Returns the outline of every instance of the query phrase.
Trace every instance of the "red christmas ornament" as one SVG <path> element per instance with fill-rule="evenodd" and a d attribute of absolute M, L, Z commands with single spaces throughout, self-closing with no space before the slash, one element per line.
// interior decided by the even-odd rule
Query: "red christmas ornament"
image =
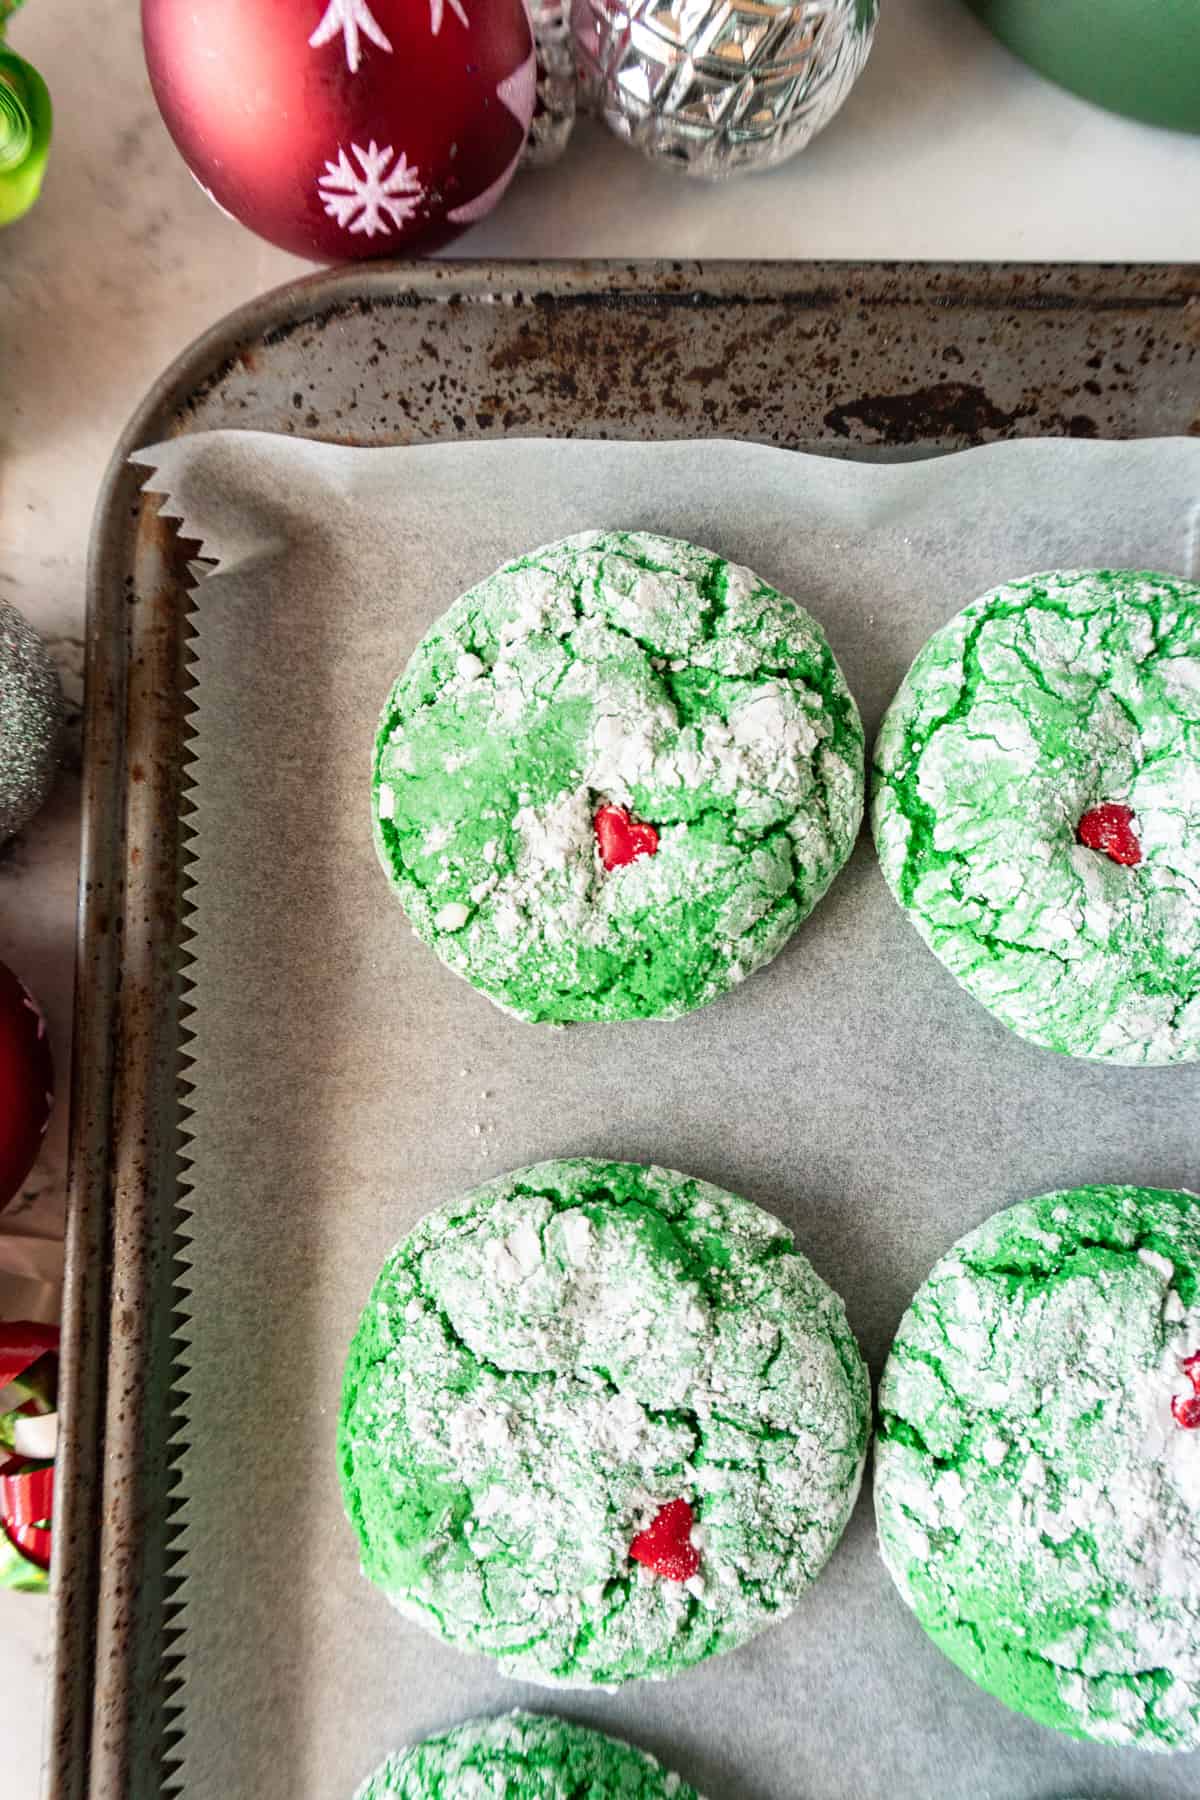
<path fill-rule="evenodd" d="M 143 39 L 150 78 L 165 123 L 191 172 L 216 204 L 258 234 L 292 253 L 320 260 L 389 256 L 436 249 L 493 208 L 514 172 L 528 132 L 535 99 L 536 57 L 526 0 L 203 0 L 142 0 Z"/>
<path fill-rule="evenodd" d="M 635 1536 L 630 1545 L 629 1555 L 664 1579 L 683 1582 L 695 1575 L 700 1568 L 700 1554 L 690 1540 L 695 1518 L 688 1501 L 681 1498 L 669 1502 L 659 1510 L 649 1527 Z"/>
<path fill-rule="evenodd" d="M 1184 1429 L 1193 1430 L 1200 1428 L 1200 1395 L 1194 1394 L 1186 1397 L 1174 1396 L 1171 1403 L 1172 1414 L 1178 1424 Z"/>
<path fill-rule="evenodd" d="M 660 837 L 654 826 L 641 821 L 634 821 L 626 808 L 607 803 L 596 811 L 593 823 L 603 866 L 608 870 L 630 863 L 639 856 L 656 854 Z"/>
<path fill-rule="evenodd" d="M 49 1120 L 53 1099 L 53 1067 L 44 1018 L 32 997 L 6 965 L 0 964 L 0 1210 L 12 1199 L 35 1161 Z"/>
<path fill-rule="evenodd" d="M 1141 847 L 1132 829 L 1133 811 L 1128 806 L 1117 803 L 1099 805 L 1086 812 L 1080 820 L 1077 833 L 1079 842 L 1090 849 L 1106 853 L 1114 862 L 1124 866 L 1136 866 L 1141 860 Z"/>

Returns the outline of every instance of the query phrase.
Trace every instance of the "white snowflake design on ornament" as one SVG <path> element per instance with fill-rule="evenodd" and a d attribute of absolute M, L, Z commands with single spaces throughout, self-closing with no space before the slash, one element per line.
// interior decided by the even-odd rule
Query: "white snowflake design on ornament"
<path fill-rule="evenodd" d="M 39 1006 L 27 988 L 22 983 L 22 1006 L 33 1014 L 37 1025 L 37 1037 L 40 1041 L 46 1034 L 45 1018 Z"/>
<path fill-rule="evenodd" d="M 326 173 L 319 177 L 317 187 L 327 215 L 352 234 L 390 234 L 389 218 L 398 229 L 414 216 L 424 192 L 417 166 L 410 166 L 403 151 L 393 164 L 394 151 L 390 145 L 380 149 L 372 139 L 366 151 L 353 142 L 350 149 L 361 167 L 360 175 L 339 145 L 337 162 L 325 162 Z"/>
<path fill-rule="evenodd" d="M 385 52 L 391 54 L 393 46 L 372 14 L 365 0 L 329 0 L 329 4 L 319 24 L 308 40 L 309 47 L 320 48 L 342 33 L 347 64 L 351 73 L 356 73 L 361 60 L 360 35 Z M 440 5 L 440 0 L 431 0 L 431 4 Z"/>
<path fill-rule="evenodd" d="M 444 14 L 444 0 L 430 0 L 431 18 L 431 34 L 435 36 L 439 34 Z M 460 0 L 449 0 L 450 7 L 463 25 L 469 27 L 469 18 Z"/>
<path fill-rule="evenodd" d="M 360 35 L 385 52 L 392 53 L 393 45 L 371 12 L 366 0 L 330 0 L 326 10 L 308 41 L 310 48 L 321 48 L 342 34 L 347 64 L 351 73 L 356 73 L 361 63 Z M 430 0 L 430 26 L 432 35 L 438 36 L 443 22 L 446 0 Z M 460 0 L 449 0 L 449 6 L 464 27 L 469 27 L 469 17 Z"/>

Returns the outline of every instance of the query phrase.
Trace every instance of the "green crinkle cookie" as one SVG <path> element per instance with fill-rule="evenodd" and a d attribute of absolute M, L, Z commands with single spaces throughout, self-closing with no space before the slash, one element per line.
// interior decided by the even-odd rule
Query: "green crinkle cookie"
<path fill-rule="evenodd" d="M 384 708 L 376 743 L 372 812 L 377 850 L 416 930 L 444 961 L 504 1009 L 526 1020 L 566 1022 L 678 1016 L 714 998 L 772 958 L 825 892 L 853 845 L 863 810 L 863 734 L 857 710 L 821 629 L 805 610 L 748 571 L 687 543 L 646 534 L 590 532 L 544 547 L 505 566 L 461 597 L 419 644 Z M 603 808 L 622 808 L 633 825 L 652 826 L 657 848 L 606 868 L 594 822 Z"/>
<path fill-rule="evenodd" d="M 856 1499 L 869 1431 L 869 1383 L 842 1304 L 795 1248 L 786 1227 L 755 1206 L 698 1180 L 653 1167 L 581 1159 L 546 1163 L 497 1179 L 428 1215 L 388 1258 L 360 1322 L 345 1375 L 338 1442 L 344 1501 L 359 1538 L 363 1570 L 399 1608 L 461 1648 L 489 1654 L 509 1674 L 541 1682 L 614 1685 L 639 1676 L 665 1677 L 740 1643 L 788 1612 L 831 1554 Z M 680 1538 L 670 1577 L 630 1552 L 668 1507 Z"/>
<path fill-rule="evenodd" d="M 555 1718 L 516 1711 L 499 1718 L 472 1721 L 406 1749 L 389 1758 L 359 1791 L 356 1800 L 575 1800 L 701 1800 L 693 1788 L 676 1775 L 666 1772 L 654 1758 L 617 1739 Z"/>
<path fill-rule="evenodd" d="M 959 1242 L 934 1268 L 901 1323 L 880 1387 L 874 1496 L 882 1554 L 899 1590 L 939 1648 L 977 1683 L 1012 1708 L 1072 1736 L 1159 1751 L 1200 1747 L 1200 1202 L 1186 1193 L 1128 1187 L 1092 1187 L 1040 1197 L 1000 1212 Z"/>
<path fill-rule="evenodd" d="M 1040 574 L 991 591 L 955 617 L 922 648 L 884 719 L 875 751 L 873 825 L 883 874 L 924 939 L 963 985 L 1007 1026 L 1042 1046 L 1067 1054 L 1126 1063 L 1171 1063 L 1200 1056 L 1200 587 L 1157 574 L 1102 571 Z M 1077 840 L 1082 820 L 1112 807 L 1127 815 L 1136 861 L 1124 863 Z"/>

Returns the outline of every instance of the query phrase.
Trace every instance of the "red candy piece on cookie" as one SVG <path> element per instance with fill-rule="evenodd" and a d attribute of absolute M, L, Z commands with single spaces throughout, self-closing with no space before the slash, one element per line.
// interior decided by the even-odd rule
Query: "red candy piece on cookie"
<path fill-rule="evenodd" d="M 1192 1430 L 1200 1428 L 1200 1350 L 1181 1360 L 1181 1369 L 1191 1383 L 1194 1391 L 1191 1396 L 1173 1396 L 1171 1403 L 1172 1414 L 1178 1424 L 1185 1429 Z"/>
<path fill-rule="evenodd" d="M 700 1554 L 690 1540 L 695 1518 L 691 1506 L 684 1499 L 676 1499 L 661 1508 L 648 1528 L 635 1536 L 630 1546 L 630 1556 L 666 1580 L 684 1582 L 696 1574 L 700 1566 Z"/>
<path fill-rule="evenodd" d="M 1141 848 L 1132 828 L 1133 810 L 1123 804 L 1111 803 L 1094 807 L 1084 814 L 1078 825 L 1078 841 L 1087 848 L 1105 853 L 1115 862 L 1123 866 L 1136 866 L 1141 860 Z"/>
<path fill-rule="evenodd" d="M 1200 1428 L 1200 1393 L 1185 1397 L 1173 1396 L 1171 1404 L 1172 1414 L 1178 1424 L 1184 1429 L 1193 1430 Z"/>
<path fill-rule="evenodd" d="M 39 1151 L 52 1108 L 53 1070 L 45 1023 L 38 1007 L 16 976 L 0 963 L 0 1210 L 20 1188 Z"/>
<path fill-rule="evenodd" d="M 607 803 L 596 811 L 593 823 L 602 861 L 606 871 L 630 863 L 639 856 L 656 854 L 659 842 L 659 834 L 653 825 L 632 819 L 628 809 Z"/>

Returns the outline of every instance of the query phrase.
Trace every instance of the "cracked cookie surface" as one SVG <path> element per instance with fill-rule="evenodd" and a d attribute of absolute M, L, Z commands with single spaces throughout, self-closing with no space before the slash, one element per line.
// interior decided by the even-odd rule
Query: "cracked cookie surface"
<path fill-rule="evenodd" d="M 363 1570 L 404 1611 L 461 1648 L 490 1654 L 507 1673 L 539 1682 L 612 1685 L 640 1676 L 668 1676 L 743 1641 L 789 1611 L 829 1556 L 854 1506 L 869 1432 L 869 1382 L 841 1302 L 796 1250 L 787 1228 L 756 1206 L 700 1181 L 654 1167 L 577 1159 L 538 1165 L 495 1180 L 427 1216 L 386 1261 L 348 1356 L 338 1436 L 344 1504 L 358 1534 Z M 686 1580 L 669 1579 L 630 1554 L 634 1540 L 677 1518 L 681 1500 L 692 1513 L 690 1541 Z"/>
<path fill-rule="evenodd" d="M 922 648 L 883 721 L 875 751 L 872 813 L 876 845 L 885 878 L 926 942 L 964 986 L 1012 1030 L 1053 1051 L 1126 1063 L 1168 1063 L 1200 1057 L 1200 588 L 1161 574 L 1102 571 L 1040 574 L 991 591 L 951 620 Z M 1111 848 L 1119 829 L 1128 835 L 1128 853 Z"/>
<path fill-rule="evenodd" d="M 1164 1751 L 1200 1747 L 1200 1411 L 1188 1422 L 1199 1379 L 1200 1317 L 1200 1201 L 1185 1193 L 1129 1187 L 1092 1187 L 1044 1196 L 999 1212 L 962 1240 L 933 1268 L 901 1323 L 881 1383 L 875 1457 L 875 1502 L 882 1556 L 901 1593 L 939 1648 L 973 1680 L 1011 1707 L 1073 1736 Z"/>
<path fill-rule="evenodd" d="M 355 1800 L 495 1800 L 700 1800 L 695 1789 L 640 1750 L 597 1731 L 544 1715 L 516 1711 L 499 1717 L 471 1721 L 405 1749 L 390 1757 L 359 1791 Z"/>
<path fill-rule="evenodd" d="M 674 1017 L 715 998 L 775 955 L 824 893 L 854 845 L 863 806 L 863 733 L 857 710 L 821 629 L 805 610 L 738 565 L 684 542 L 641 533 L 589 532 L 544 547 L 510 563 L 464 594 L 421 641 L 387 700 L 376 741 L 371 803 L 377 852 L 417 932 L 448 965 L 506 1010 L 528 1020 L 562 1022 Z M 609 867 L 596 838 L 598 815 L 648 851 Z"/>

